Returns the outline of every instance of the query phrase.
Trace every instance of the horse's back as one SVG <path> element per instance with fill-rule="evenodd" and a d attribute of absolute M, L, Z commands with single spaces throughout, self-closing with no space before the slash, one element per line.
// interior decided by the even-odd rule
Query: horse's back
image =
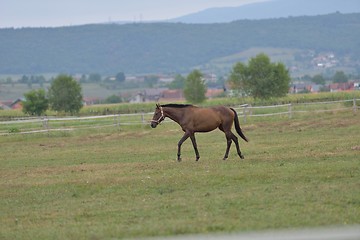
<path fill-rule="evenodd" d="M 215 107 L 207 107 L 209 108 L 196 107 L 192 108 L 193 123 L 193 127 L 195 131 L 205 132 L 214 130 L 215 129 L 224 124 L 231 124 L 233 120 L 234 114 L 229 108 L 222 106 L 217 106 Z"/>
<path fill-rule="evenodd" d="M 224 106 L 216 106 L 212 107 L 194 107 L 193 109 L 194 115 L 198 118 L 206 119 L 223 120 L 228 118 L 232 120 L 233 120 L 234 115 L 233 111 L 229 108 Z"/>
<path fill-rule="evenodd" d="M 210 109 L 219 113 L 223 116 L 228 115 L 233 116 L 233 113 L 231 109 L 227 107 L 223 106 L 216 106 L 214 107 L 210 107 Z"/>

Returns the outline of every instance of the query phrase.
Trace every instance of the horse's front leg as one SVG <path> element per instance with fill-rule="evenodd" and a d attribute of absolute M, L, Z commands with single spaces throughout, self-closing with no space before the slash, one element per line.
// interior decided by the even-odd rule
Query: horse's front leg
<path fill-rule="evenodd" d="M 200 157 L 197 147 L 196 138 L 195 140 L 195 136 L 196 135 L 192 134 L 190 136 L 193 146 L 196 156 L 196 161 L 198 161 Z"/>
<path fill-rule="evenodd" d="M 190 133 L 189 132 L 185 132 L 185 133 L 178 143 L 178 148 L 177 159 L 180 163 L 181 159 L 181 146 L 186 139 L 190 136 Z"/>

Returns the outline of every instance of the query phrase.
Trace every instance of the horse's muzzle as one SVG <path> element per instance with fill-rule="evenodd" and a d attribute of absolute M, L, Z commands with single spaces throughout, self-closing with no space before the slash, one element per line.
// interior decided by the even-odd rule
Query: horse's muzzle
<path fill-rule="evenodd" d="M 156 128 L 158 124 L 155 122 L 151 122 L 151 126 L 152 128 Z"/>

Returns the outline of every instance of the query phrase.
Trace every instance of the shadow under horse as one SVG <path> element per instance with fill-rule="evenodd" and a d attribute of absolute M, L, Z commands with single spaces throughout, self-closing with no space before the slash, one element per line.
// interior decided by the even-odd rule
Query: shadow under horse
<path fill-rule="evenodd" d="M 241 129 L 236 111 L 232 108 L 221 106 L 204 108 L 186 104 L 169 104 L 161 105 L 157 104 L 151 123 L 151 127 L 154 128 L 167 117 L 179 124 L 185 133 L 178 143 L 177 161 L 181 161 L 181 146 L 185 140 L 189 138 L 191 139 L 196 156 L 196 161 L 198 161 L 200 157 L 197 147 L 195 136 L 195 132 L 209 132 L 214 130 L 217 128 L 224 132 L 227 140 L 227 148 L 223 160 L 227 160 L 232 141 L 235 143 L 238 155 L 241 159 L 245 159 L 239 147 L 238 138 L 232 133 L 231 129 L 234 122 L 236 131 L 240 136 L 241 138 L 248 142 L 248 140 L 243 133 Z"/>

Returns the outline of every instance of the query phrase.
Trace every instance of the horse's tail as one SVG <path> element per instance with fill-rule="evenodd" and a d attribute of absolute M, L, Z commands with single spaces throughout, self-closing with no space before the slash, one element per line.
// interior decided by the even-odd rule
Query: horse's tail
<path fill-rule="evenodd" d="M 229 108 L 234 112 L 234 120 L 236 132 L 240 135 L 240 137 L 246 141 L 247 142 L 249 141 L 243 133 L 240 127 L 240 125 L 237 113 L 233 108 Z"/>

